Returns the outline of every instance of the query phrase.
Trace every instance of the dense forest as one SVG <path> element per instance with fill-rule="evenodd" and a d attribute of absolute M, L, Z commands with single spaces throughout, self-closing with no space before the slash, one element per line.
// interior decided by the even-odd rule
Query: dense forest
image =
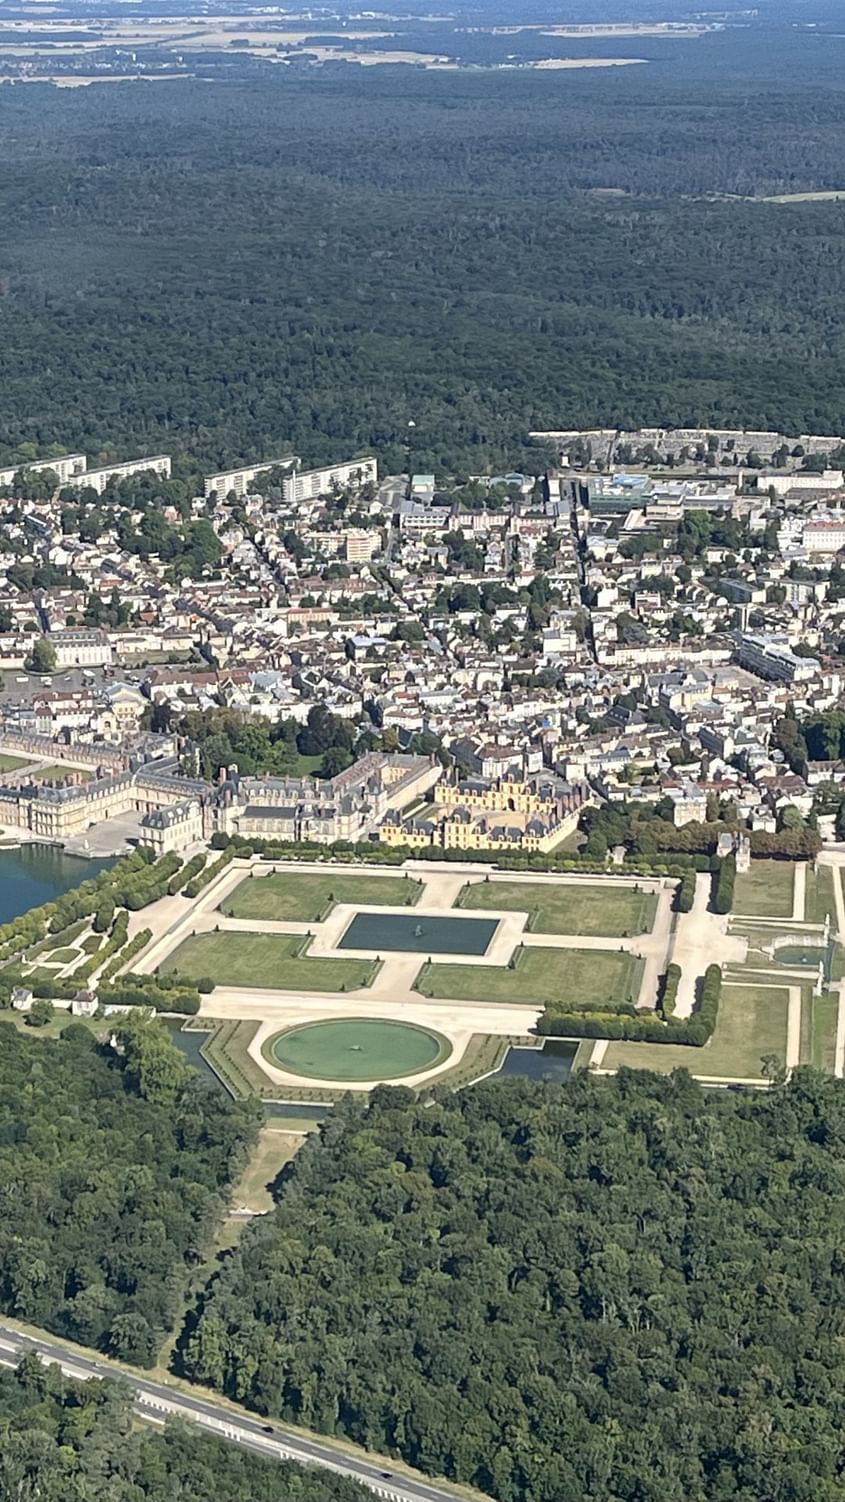
<path fill-rule="evenodd" d="M 121 1052 L 99 1047 L 84 1025 L 70 1023 L 59 1040 L 33 1040 L 21 1035 L 10 1021 L 0 1025 L 0 1310 L 139 1365 L 153 1365 L 163 1338 L 179 1318 L 188 1271 L 205 1253 L 228 1200 L 228 1189 L 256 1136 L 255 1110 L 207 1089 L 159 1024 L 121 1023 Z"/>
<path fill-rule="evenodd" d="M 0 96 L 1 212 L 7 228 L 0 254 L 0 447 L 4 455 L 41 452 L 57 441 L 98 458 L 164 449 L 177 455 L 180 473 L 295 448 L 307 462 L 375 449 L 389 466 L 402 467 L 410 418 L 416 422 L 412 463 L 455 471 L 531 461 L 524 448 L 528 429 L 608 422 L 698 422 L 837 432 L 845 426 L 845 203 L 763 203 L 765 195 L 844 187 L 845 71 L 833 67 L 834 41 L 794 37 L 761 48 L 733 32 L 678 45 L 677 59 L 605 73 L 429 73 L 406 69 L 354 69 L 226 82 L 57 90 L 41 85 L 6 87 Z"/>
<path fill-rule="evenodd" d="M 213 1288 L 184 1357 L 193 1375 L 260 1409 L 400 1455 L 424 1469 L 473 1482 L 503 1502 L 550 1502 L 589 1497 L 622 1502 L 839 1502 L 845 1485 L 845 1371 L 840 1354 L 845 1327 L 845 1092 L 838 1081 L 798 1069 L 789 1085 L 762 1096 L 703 1091 L 683 1070 L 666 1079 L 625 1069 L 609 1082 L 576 1075 L 566 1087 L 500 1081 L 420 1105 L 408 1090 L 379 1087 L 368 1106 L 342 1105 L 296 1158 L 274 1214 L 250 1226 Z"/>
<path fill-rule="evenodd" d="M 64 1378 L 57 1367 L 44 1368 L 36 1356 L 27 1355 L 15 1371 L 0 1370 L 0 1502 L 369 1502 L 373 1494 L 347 1479 L 286 1463 L 269 1462 L 234 1445 L 195 1433 L 177 1423 L 157 1430 L 135 1423 L 129 1391 L 116 1381 L 81 1383 Z"/>

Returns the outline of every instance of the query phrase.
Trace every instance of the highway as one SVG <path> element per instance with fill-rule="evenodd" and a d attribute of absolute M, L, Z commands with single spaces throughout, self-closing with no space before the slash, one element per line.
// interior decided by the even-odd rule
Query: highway
<path fill-rule="evenodd" d="M 58 1364 L 67 1376 L 79 1380 L 110 1378 L 123 1381 L 134 1391 L 136 1412 L 148 1420 L 161 1423 L 173 1416 L 199 1425 L 217 1437 L 238 1444 L 270 1459 L 322 1467 L 357 1481 L 388 1502 L 458 1502 L 457 1493 L 435 1484 L 394 1473 L 366 1459 L 348 1455 L 317 1438 L 307 1438 L 274 1422 L 271 1426 L 232 1409 L 113 1366 L 75 1352 L 50 1338 L 31 1337 L 0 1323 L 0 1364 L 13 1367 L 26 1351 L 35 1351 L 43 1360 Z"/>

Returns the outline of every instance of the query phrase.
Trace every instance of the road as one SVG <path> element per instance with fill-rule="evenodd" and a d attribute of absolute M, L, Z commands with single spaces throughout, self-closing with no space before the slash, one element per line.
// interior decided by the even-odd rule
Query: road
<path fill-rule="evenodd" d="M 66 1375 L 79 1380 L 111 1378 L 123 1380 L 134 1390 L 136 1412 L 154 1422 L 164 1422 L 170 1415 L 199 1425 L 219 1438 L 235 1443 L 275 1461 L 289 1460 L 326 1469 L 353 1479 L 391 1502 L 458 1502 L 458 1494 L 444 1487 L 383 1470 L 379 1464 L 347 1454 L 315 1437 L 311 1439 L 273 1422 L 271 1436 L 262 1423 L 238 1411 L 154 1381 L 139 1373 L 131 1373 L 75 1352 L 52 1338 L 31 1337 L 0 1323 L 0 1365 L 13 1366 L 26 1351 L 36 1351 L 45 1361 L 58 1364 Z"/>

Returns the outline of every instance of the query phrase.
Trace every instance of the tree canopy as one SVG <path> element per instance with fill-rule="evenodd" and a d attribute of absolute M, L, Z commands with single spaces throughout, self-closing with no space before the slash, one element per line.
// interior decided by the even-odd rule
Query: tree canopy
<path fill-rule="evenodd" d="M 15 1371 L 0 1370 L 0 1502 L 150 1502 L 311 1502 L 369 1502 L 372 1494 L 351 1480 L 312 1468 L 268 1461 L 233 1444 L 195 1432 L 181 1423 L 169 1423 L 162 1431 L 135 1423 L 130 1390 L 117 1380 L 78 1382 L 65 1378 L 57 1367 L 44 1368 L 36 1355 L 27 1355 Z"/>
<path fill-rule="evenodd" d="M 408 1090 L 379 1087 L 368 1105 L 344 1104 L 296 1157 L 274 1214 L 251 1226 L 214 1285 L 185 1353 L 190 1374 L 266 1412 L 396 1453 L 423 1469 L 473 1483 L 504 1502 L 553 1502 L 590 1496 L 613 1502 L 839 1502 L 845 1482 L 845 1375 L 840 1353 L 845 1324 L 845 1092 L 839 1082 L 801 1068 L 787 1085 L 762 1096 L 703 1091 L 683 1070 L 668 1078 L 625 1070 L 609 1082 L 576 1075 L 566 1087 L 501 1081 L 419 1104 Z"/>
<path fill-rule="evenodd" d="M 56 440 L 99 461 L 164 450 L 178 455 L 175 480 L 147 484 L 180 511 L 186 474 L 278 456 L 280 444 L 317 463 L 375 449 L 389 470 L 405 468 L 408 414 L 415 416 L 414 465 L 444 471 L 535 465 L 541 450 L 525 445 L 528 429 L 675 423 L 838 433 L 845 404 L 842 303 L 844 216 L 839 202 L 766 202 L 766 195 L 842 188 L 842 73 L 833 66 L 835 46 L 786 28 L 762 41 L 737 29 L 697 40 L 628 41 L 661 54 L 645 67 L 562 73 L 471 73 L 343 67 L 306 76 L 257 62 L 253 79 L 185 80 L 167 88 L 6 89 L 0 117 L 4 165 L 0 207 L 10 230 L 0 257 L 0 365 L 6 454 L 36 459 Z M 160 554 L 193 577 L 217 561 L 209 534 L 145 518 L 122 529 L 123 545 Z M 121 504 L 120 484 L 102 502 Z M 499 38 L 512 50 L 527 38 Z"/>
<path fill-rule="evenodd" d="M 234 1103 L 206 1087 L 158 1023 L 122 1023 L 120 1052 L 99 1046 L 83 1028 L 71 1025 L 66 1038 L 43 1040 L 23 1037 L 10 1022 L 0 1023 L 0 1299 L 3 1312 L 143 1366 L 153 1364 L 164 1336 L 179 1317 L 188 1271 L 206 1251 L 256 1130 L 254 1107 Z"/>

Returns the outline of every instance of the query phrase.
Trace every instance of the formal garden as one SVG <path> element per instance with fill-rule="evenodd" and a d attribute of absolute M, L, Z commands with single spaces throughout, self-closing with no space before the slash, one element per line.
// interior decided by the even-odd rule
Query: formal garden
<path fill-rule="evenodd" d="M 244 878 L 219 904 L 219 910 L 228 917 L 239 919 L 316 922 L 323 921 L 336 904 L 345 903 L 357 906 L 411 906 L 418 900 L 422 888 L 420 882 L 406 876 L 330 873 L 326 875 L 305 873 L 273 872 Z"/>
<path fill-rule="evenodd" d="M 506 880 L 486 880 L 468 883 L 460 893 L 455 906 L 466 909 L 528 912 L 529 918 L 527 929 L 531 932 L 579 936 L 619 938 L 649 932 L 654 924 L 657 907 L 657 894 L 644 890 L 638 885 L 613 885 L 599 882 L 587 883 L 544 881 L 535 883 Z"/>
<path fill-rule="evenodd" d="M 270 934 L 221 930 L 189 936 L 163 961 L 160 971 L 177 973 L 182 980 L 194 982 L 210 976 L 219 987 L 331 992 L 352 991 L 370 985 L 377 972 L 377 962 L 368 959 L 312 957 L 308 956 L 309 938 L 303 935 Z"/>

